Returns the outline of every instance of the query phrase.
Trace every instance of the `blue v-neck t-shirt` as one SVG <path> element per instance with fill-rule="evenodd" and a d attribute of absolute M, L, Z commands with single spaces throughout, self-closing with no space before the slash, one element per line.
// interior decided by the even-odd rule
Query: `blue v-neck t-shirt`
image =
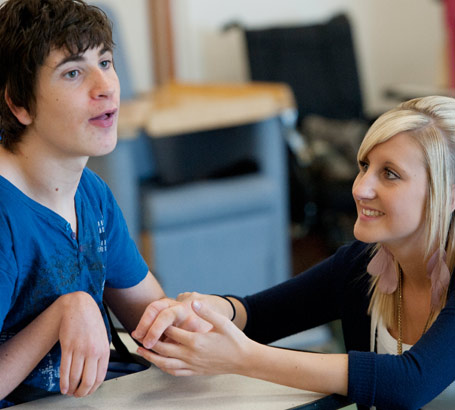
<path fill-rule="evenodd" d="M 104 287 L 121 288 L 133 287 L 146 277 L 148 268 L 130 236 L 122 214 L 109 188 L 96 174 L 86 168 L 83 173 L 75 197 L 75 202 L 78 224 L 78 235 L 73 232 L 69 223 L 56 213 L 28 197 L 5 178 L 0 178 L 0 344 L 12 337 L 31 322 L 60 296 L 77 291 L 84 291 L 92 296 L 100 308 L 109 334 L 109 328 L 102 302 Z M 58 343 L 23 382 L 27 385 L 51 392 L 59 391 L 60 347 Z"/>

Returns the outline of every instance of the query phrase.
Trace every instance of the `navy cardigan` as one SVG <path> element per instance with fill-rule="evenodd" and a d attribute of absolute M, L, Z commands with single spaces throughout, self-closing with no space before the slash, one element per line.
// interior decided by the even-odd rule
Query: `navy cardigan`
<path fill-rule="evenodd" d="M 252 339 L 266 344 L 284 337 L 334 320 L 341 319 L 346 350 L 349 355 L 348 395 L 355 403 L 369 407 L 374 405 L 379 409 L 418 409 L 431 400 L 455 380 L 455 297 L 451 283 L 447 304 L 427 333 L 407 352 L 400 356 L 370 353 L 370 318 L 367 312 L 369 301 L 369 286 L 370 276 L 365 270 L 371 258 L 371 245 L 356 241 L 339 249 L 334 255 L 297 276 L 281 284 L 253 295 L 238 299 L 243 303 L 247 311 L 247 323 L 244 331 Z"/>

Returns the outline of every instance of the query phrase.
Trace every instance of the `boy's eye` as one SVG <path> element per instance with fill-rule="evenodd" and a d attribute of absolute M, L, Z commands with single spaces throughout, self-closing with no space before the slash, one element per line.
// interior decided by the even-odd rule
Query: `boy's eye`
<path fill-rule="evenodd" d="M 111 66 L 112 62 L 111 60 L 104 60 L 100 63 L 101 67 L 105 68 L 109 68 Z"/>
<path fill-rule="evenodd" d="M 77 70 L 72 70 L 68 72 L 64 75 L 68 78 L 73 79 L 78 77 L 79 73 L 79 71 Z"/>

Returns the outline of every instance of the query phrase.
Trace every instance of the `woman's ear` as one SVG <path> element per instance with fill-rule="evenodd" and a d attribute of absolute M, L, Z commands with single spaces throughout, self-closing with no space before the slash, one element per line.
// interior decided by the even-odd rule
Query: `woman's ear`
<path fill-rule="evenodd" d="M 19 107 L 13 104 L 13 103 L 8 93 L 7 89 L 5 89 L 5 100 L 7 104 L 11 111 L 20 123 L 26 126 L 30 125 L 32 122 L 32 118 L 27 110 L 23 107 Z"/>

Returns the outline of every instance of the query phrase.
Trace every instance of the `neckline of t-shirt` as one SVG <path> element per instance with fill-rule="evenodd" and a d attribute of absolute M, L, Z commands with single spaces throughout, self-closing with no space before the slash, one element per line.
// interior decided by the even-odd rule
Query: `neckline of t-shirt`
<path fill-rule="evenodd" d="M 22 191 L 6 178 L 0 174 L 0 186 L 2 186 L 9 191 L 19 200 L 29 207 L 34 211 L 46 217 L 50 216 L 57 220 L 64 230 L 68 231 L 69 222 L 64 218 L 55 212 L 51 209 L 43 205 L 31 198 Z M 75 199 L 76 212 L 79 217 L 79 186 L 76 192 Z"/>

